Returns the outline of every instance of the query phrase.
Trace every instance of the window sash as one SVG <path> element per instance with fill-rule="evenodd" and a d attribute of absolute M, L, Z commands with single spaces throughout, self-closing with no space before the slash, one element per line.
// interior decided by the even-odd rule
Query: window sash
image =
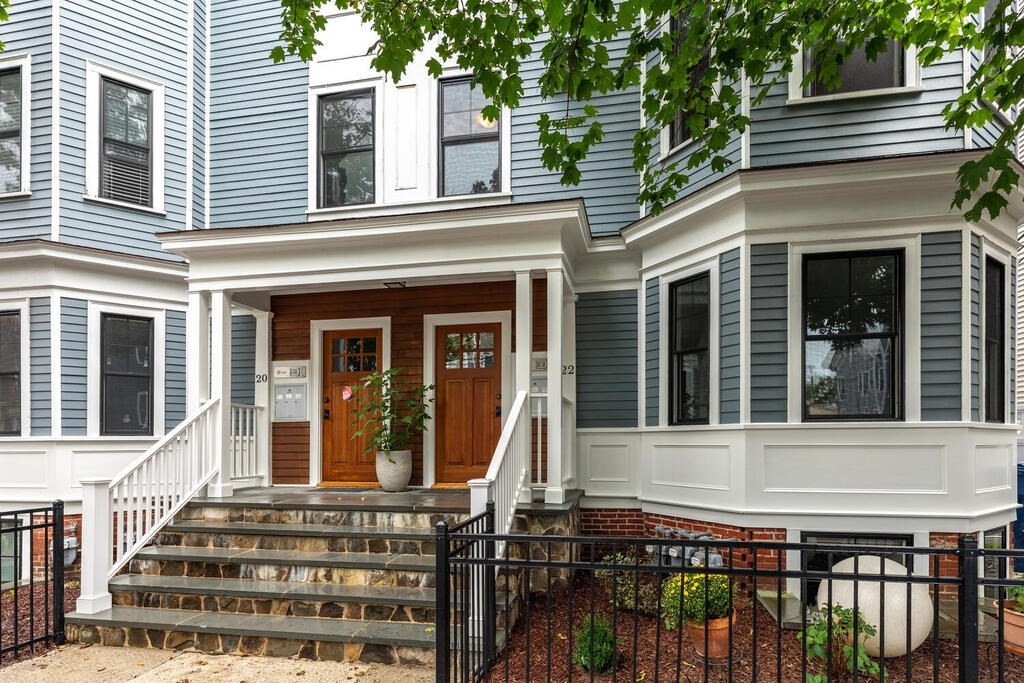
<path fill-rule="evenodd" d="M 472 131 L 462 134 L 445 134 L 444 124 L 446 113 L 444 96 L 446 87 L 452 87 L 473 82 L 471 77 L 458 77 L 439 81 L 438 96 L 438 137 L 439 141 L 438 154 L 438 196 L 464 196 L 464 193 L 449 193 L 445 191 L 446 186 L 445 151 L 451 147 L 469 143 L 483 143 L 492 142 L 497 148 L 497 164 L 498 172 L 497 183 L 494 189 L 490 189 L 470 194 L 483 194 L 502 191 L 501 170 L 502 165 L 501 134 L 501 119 L 496 120 L 492 129 L 485 131 Z"/>
<path fill-rule="evenodd" d="M 681 109 L 676 112 L 668 127 L 669 141 L 669 151 L 695 139 L 688 127 L 687 120 L 690 114 L 689 110 Z M 673 38 L 673 53 L 678 54 L 680 46 L 685 36 L 686 24 L 679 15 L 673 14 L 669 19 L 669 31 Z M 700 61 L 690 67 L 691 71 L 691 77 L 700 76 L 710 67 L 711 52 L 705 52 L 702 56 Z"/>
<path fill-rule="evenodd" d="M 153 206 L 153 157 L 152 150 L 153 123 L 152 92 L 104 77 L 101 81 L 101 109 L 100 184 L 99 191 L 100 197 L 142 206 Z M 108 110 L 107 85 L 112 85 L 145 95 L 147 120 L 146 129 L 146 145 L 139 145 L 113 136 L 107 126 Z"/>
<path fill-rule="evenodd" d="M 850 78 L 843 78 L 839 88 L 829 91 L 822 82 L 816 79 L 804 86 L 804 97 L 816 97 L 891 88 L 905 87 L 906 83 L 906 49 L 897 41 L 889 41 L 887 50 L 878 54 L 873 62 L 867 59 L 864 47 L 857 48 L 851 55 L 851 61 L 846 64 L 847 68 L 857 67 L 862 59 L 867 70 L 861 72 L 876 75 L 884 74 L 883 65 L 887 55 L 892 55 L 892 66 L 889 80 L 884 83 L 873 83 L 865 87 L 850 87 Z M 800 76 L 804 77 L 812 71 L 816 55 L 813 48 L 805 48 L 803 55 L 804 70 Z M 840 65 L 839 70 L 842 77 L 844 65 Z"/>
<path fill-rule="evenodd" d="M 23 427 L 22 420 L 21 381 L 22 383 L 21 350 L 23 342 L 21 331 L 21 314 L 16 311 L 5 311 L 0 314 L 0 318 L 11 318 L 14 322 L 10 327 L 13 331 L 9 339 L 0 339 L 1 347 L 13 347 L 15 355 L 13 370 L 0 371 L 0 377 L 8 382 L 12 380 L 16 383 L 14 392 L 10 401 L 3 401 L 7 408 L 6 419 L 0 421 L 0 435 L 7 436 L 20 436 Z"/>
<path fill-rule="evenodd" d="M 902 374 L 903 343 L 902 320 L 904 286 L 903 282 L 902 251 L 891 251 L 827 252 L 805 255 L 802 267 L 801 319 L 801 392 L 803 420 L 824 422 L 868 420 L 902 420 L 903 400 L 903 388 L 899 378 Z M 845 296 L 853 300 L 853 262 L 856 258 L 890 256 L 893 263 L 893 291 L 885 296 L 893 296 L 892 328 L 883 332 L 850 332 L 827 334 L 809 334 L 807 321 L 809 296 L 808 276 L 809 266 L 814 260 L 834 260 L 845 259 L 849 263 Z M 888 387 L 888 412 L 876 413 L 829 415 L 812 415 L 808 394 L 807 351 L 809 342 L 851 342 L 869 340 L 889 340 Z M 840 393 L 843 378 L 837 378 L 837 393 Z"/>
<path fill-rule="evenodd" d="M 111 328 L 113 322 L 118 321 L 129 323 L 145 323 L 147 329 L 146 340 L 146 362 L 142 369 L 107 370 L 105 363 L 101 362 L 101 394 L 100 398 L 101 414 L 100 419 L 102 435 L 153 435 L 154 381 L 154 321 L 150 318 L 110 314 L 104 314 L 101 318 L 101 336 L 100 345 L 101 361 L 106 358 L 112 346 L 132 347 L 131 339 L 116 339 Z M 145 404 L 137 402 L 136 406 L 140 411 L 144 408 L 146 417 L 145 424 L 137 428 L 123 428 L 113 420 L 114 416 L 107 413 L 108 385 L 110 378 L 127 378 L 146 381 L 147 385 Z M 143 365 L 137 361 L 136 366 Z"/>
<path fill-rule="evenodd" d="M 318 126 L 318 180 L 317 184 L 318 204 L 319 208 L 327 208 L 373 204 L 376 200 L 376 156 L 375 152 L 376 140 L 376 105 L 375 92 L 373 88 L 321 96 L 318 100 L 317 122 Z M 371 126 L 369 144 L 355 145 L 328 149 L 326 140 L 325 107 L 328 103 L 348 99 L 359 99 L 369 98 Z M 335 203 L 327 201 L 327 181 L 328 161 L 333 160 L 340 160 L 351 154 L 370 152 L 371 158 L 369 178 L 371 201 Z"/>
<path fill-rule="evenodd" d="M 1000 423 L 1005 421 L 1006 411 L 1005 389 L 1006 385 L 1005 294 L 1005 270 L 1004 265 L 989 257 L 986 261 L 985 276 L 985 310 L 984 333 L 985 365 L 984 382 L 985 411 L 984 416 L 985 421 Z"/>
<path fill-rule="evenodd" d="M 705 272 L 671 283 L 669 293 L 669 357 L 668 370 L 669 421 L 670 425 L 710 424 L 710 401 L 711 369 L 710 338 L 711 315 L 710 272 Z M 683 289 L 695 285 L 701 285 L 703 280 L 703 291 L 695 292 L 704 298 L 695 305 L 703 307 L 703 315 L 698 312 L 685 317 L 689 322 L 702 317 L 704 327 L 691 337 L 705 342 L 692 344 L 688 346 L 678 339 L 677 297 Z M 687 357 L 695 358 L 697 362 L 696 368 L 706 368 L 706 384 L 697 388 L 700 392 L 691 402 L 697 409 L 698 415 L 694 417 L 685 417 L 686 411 L 682 401 L 683 393 L 680 384 L 682 364 Z"/>
<path fill-rule="evenodd" d="M 4 103 L 5 109 L 8 105 L 14 108 L 17 119 L 17 124 L 0 130 L 0 139 L 6 147 L 12 147 L 12 152 L 16 152 L 16 161 L 8 167 L 14 171 L 10 175 L 4 173 L 0 178 L 0 193 L 16 192 L 22 189 L 24 180 L 23 175 L 25 150 L 22 145 L 23 129 L 26 124 L 24 120 L 23 82 L 22 84 L 23 72 L 20 66 L 15 68 L 0 71 L 0 81 L 11 79 L 16 81 L 8 91 L 14 95 L 10 101 Z M 11 154 L 12 161 L 15 154 Z"/>

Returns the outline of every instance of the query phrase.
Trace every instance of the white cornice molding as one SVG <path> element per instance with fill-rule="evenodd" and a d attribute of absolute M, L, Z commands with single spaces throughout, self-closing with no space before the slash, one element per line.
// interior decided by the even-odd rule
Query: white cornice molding
<path fill-rule="evenodd" d="M 0 243 L 0 256 L 9 267 L 17 260 L 27 260 L 31 259 L 58 265 L 70 265 L 94 269 L 124 271 L 143 273 L 151 277 L 180 281 L 188 274 L 188 264 L 107 252 L 86 247 L 80 247 L 41 240 L 29 240 L 6 243 Z"/>

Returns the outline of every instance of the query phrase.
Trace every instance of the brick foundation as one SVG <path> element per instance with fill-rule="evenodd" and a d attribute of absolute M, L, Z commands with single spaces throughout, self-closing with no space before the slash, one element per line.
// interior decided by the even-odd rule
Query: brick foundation
<path fill-rule="evenodd" d="M 37 529 L 32 532 L 33 536 L 31 547 L 32 557 L 32 570 L 36 579 L 44 579 L 48 556 L 52 558 L 50 542 L 51 538 L 47 538 L 47 529 Z M 65 569 L 65 580 L 77 579 L 80 572 L 81 560 L 81 544 L 82 514 L 64 515 L 64 533 L 66 538 L 75 538 L 77 542 L 78 554 L 73 566 Z M 44 523 L 46 518 L 42 515 L 38 515 L 33 523 Z M 52 572 L 52 559 L 51 561 L 51 574 Z"/>

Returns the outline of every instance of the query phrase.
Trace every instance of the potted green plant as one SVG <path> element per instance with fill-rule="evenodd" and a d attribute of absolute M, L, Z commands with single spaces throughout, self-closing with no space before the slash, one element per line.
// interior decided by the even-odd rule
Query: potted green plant
<path fill-rule="evenodd" d="M 1003 632 L 1004 636 L 1003 645 L 1007 651 L 1020 655 L 1024 655 L 1024 586 L 1011 586 L 1006 589 L 1007 598 L 1003 603 Z M 996 601 L 995 606 L 998 611 L 1000 601 Z"/>
<path fill-rule="evenodd" d="M 678 628 L 680 620 L 686 623 L 698 656 L 714 660 L 727 658 L 729 654 L 729 629 L 736 616 L 732 606 L 732 590 L 728 576 L 720 574 L 695 573 L 677 574 L 665 582 L 662 591 L 662 616 L 668 629 Z"/>
<path fill-rule="evenodd" d="M 412 452 L 407 447 L 412 437 L 423 432 L 430 417 L 428 409 L 434 398 L 427 395 L 434 389 L 434 385 L 399 386 L 399 367 L 375 372 L 361 379 L 358 388 L 346 387 L 342 397 L 346 400 L 354 400 L 353 421 L 355 429 L 351 437 L 366 437 L 366 453 L 376 451 L 376 474 L 382 489 L 386 491 L 401 491 L 407 488 L 412 472 Z"/>

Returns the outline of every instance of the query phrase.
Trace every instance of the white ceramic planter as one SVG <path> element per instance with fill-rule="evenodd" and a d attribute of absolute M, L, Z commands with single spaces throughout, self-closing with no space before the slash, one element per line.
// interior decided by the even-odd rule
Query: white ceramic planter
<path fill-rule="evenodd" d="M 377 479 L 382 489 L 391 492 L 405 491 L 408 486 L 412 471 L 412 450 L 401 450 L 388 452 L 384 451 L 376 451 L 376 469 Z"/>

